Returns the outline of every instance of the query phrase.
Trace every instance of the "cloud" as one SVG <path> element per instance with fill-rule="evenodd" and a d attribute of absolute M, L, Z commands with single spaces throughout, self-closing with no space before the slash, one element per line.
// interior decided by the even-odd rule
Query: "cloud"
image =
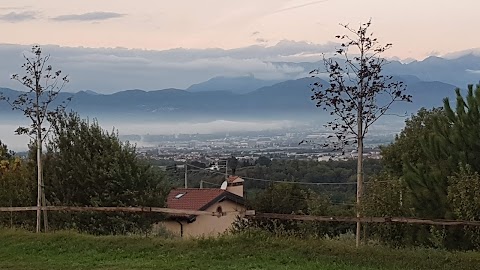
<path fill-rule="evenodd" d="M 251 35 L 253 36 L 258 35 L 261 33 L 258 31 L 253 32 Z"/>
<path fill-rule="evenodd" d="M 480 48 L 473 48 L 465 50 L 449 53 L 442 55 L 443 58 L 450 59 L 455 59 L 463 56 L 470 55 L 476 56 L 480 56 Z"/>
<path fill-rule="evenodd" d="M 480 70 L 475 70 L 468 69 L 466 70 L 468 73 L 479 74 L 480 74 Z"/>
<path fill-rule="evenodd" d="M 6 21 L 12 23 L 22 22 L 24 21 L 33 20 L 37 19 L 37 13 L 32 11 L 25 11 L 23 12 L 11 12 L 6 14 L 0 15 L 0 21 Z"/>
<path fill-rule="evenodd" d="M 262 38 L 258 38 L 254 40 L 258 43 L 266 43 L 269 41 L 266 39 Z"/>
<path fill-rule="evenodd" d="M 221 49 L 217 48 L 201 49 L 194 49 L 180 48 L 161 51 L 119 48 L 101 48 L 65 47 L 54 45 L 48 45 L 42 46 L 43 51 L 51 55 L 50 62 L 54 69 L 60 69 L 72 79 L 65 90 L 74 92 L 87 89 L 102 93 L 110 93 L 128 89 L 158 90 L 172 87 L 184 89 L 193 84 L 205 81 L 217 76 L 228 76 L 232 77 L 250 75 L 263 79 L 285 80 L 297 78 L 308 71 L 294 62 L 308 62 L 321 60 L 321 54 L 335 50 L 335 43 L 319 44 L 284 40 L 274 45 L 260 44 L 233 49 Z M 6 87 L 18 89 L 19 85 L 9 79 L 8 74 L 12 74 L 22 72 L 20 67 L 24 61 L 22 55 L 30 50 L 30 46 L 0 44 L 0 74 L 7 74 L 6 76 L 0 76 L 0 87 Z"/>
<path fill-rule="evenodd" d="M 31 8 L 31 6 L 3 6 L 5 7 L 0 7 L 0 10 L 23 10 Z"/>
<path fill-rule="evenodd" d="M 99 21 L 111 19 L 124 17 L 125 15 L 126 14 L 122 14 L 113 12 L 88 12 L 90 13 L 77 14 L 63 15 L 51 18 L 52 20 L 59 21 Z"/>

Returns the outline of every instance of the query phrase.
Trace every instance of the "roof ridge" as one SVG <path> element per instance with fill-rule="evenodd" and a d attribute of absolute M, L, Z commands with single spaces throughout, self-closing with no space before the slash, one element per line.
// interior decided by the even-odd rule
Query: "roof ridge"
<path fill-rule="evenodd" d="M 179 190 L 223 190 L 219 188 L 175 188 L 170 191 Z"/>

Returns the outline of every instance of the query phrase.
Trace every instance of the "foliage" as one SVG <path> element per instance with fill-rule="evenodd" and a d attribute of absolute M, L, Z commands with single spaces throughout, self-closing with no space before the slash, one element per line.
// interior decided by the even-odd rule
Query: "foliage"
<path fill-rule="evenodd" d="M 448 201 L 450 202 L 455 218 L 463 220 L 476 221 L 480 221 L 480 176 L 477 171 L 473 171 L 471 166 L 465 166 L 461 165 L 459 172 L 449 178 L 448 197 Z M 480 228 L 476 227 L 471 228 L 464 228 L 466 236 L 465 242 L 469 242 L 475 248 L 480 249 Z"/>
<path fill-rule="evenodd" d="M 412 212 L 410 208 L 411 203 L 405 186 L 399 178 L 383 172 L 372 179 L 366 186 L 362 212 L 367 216 L 374 217 L 408 217 L 412 216 Z M 389 245 L 396 247 L 409 245 L 414 243 L 415 229 L 406 224 L 373 224 L 368 224 L 368 230 L 369 234 L 383 243 Z"/>
<path fill-rule="evenodd" d="M 230 167 L 232 174 L 232 175 L 236 175 L 236 171 L 238 164 L 238 159 L 236 157 L 232 156 L 229 159 L 228 157 L 227 164 L 229 169 Z"/>
<path fill-rule="evenodd" d="M 390 48 L 392 44 L 381 45 L 369 30 L 372 21 L 363 24 L 356 30 L 346 25 L 342 25 L 351 35 L 336 36 L 342 42 L 334 57 L 340 57 L 345 60 L 339 63 L 337 58 L 324 59 L 325 69 L 329 77 L 329 84 L 325 89 L 318 83 L 314 83 L 312 100 L 317 101 L 316 105 L 329 112 L 335 119 L 326 124 L 335 132 L 335 137 L 342 148 L 345 144 L 356 143 L 364 138 L 372 124 L 387 112 L 393 102 L 400 101 L 410 101 L 411 96 L 404 94 L 405 88 L 404 83 L 393 81 L 392 76 L 382 76 L 383 67 L 387 64 L 386 59 L 382 58 L 381 54 Z M 319 74 L 321 70 L 317 69 L 310 73 Z"/>
<path fill-rule="evenodd" d="M 12 152 L 8 150 L 7 146 L 0 141 L 0 206 L 29 206 L 34 205 L 35 199 L 35 182 L 30 171 L 27 163 L 19 158 Z M 0 225 L 11 227 L 15 226 L 20 227 L 31 228 L 34 220 L 31 214 L 33 213 L 11 213 L 0 213 Z"/>
<path fill-rule="evenodd" d="M 397 177 L 403 176 L 405 164 L 408 163 L 416 163 L 426 158 L 422 151 L 421 138 L 430 136 L 434 132 L 433 127 L 437 118 L 441 118 L 444 117 L 444 112 L 442 108 L 434 108 L 429 110 L 425 108 L 421 108 L 417 113 L 405 121 L 405 126 L 399 134 L 395 138 L 394 142 L 381 148 L 381 154 L 385 171 Z"/>
<path fill-rule="evenodd" d="M 162 174 L 152 167 L 145 164 L 136 156 L 135 148 L 128 143 L 120 142 L 117 135 L 114 131 L 110 133 L 103 130 L 96 121 L 91 122 L 81 119 L 76 113 L 69 113 L 54 123 L 54 132 L 48 143 L 45 163 L 46 183 L 46 193 L 48 201 L 54 205 L 81 206 L 163 206 L 168 187 Z M 149 216 L 130 214 L 69 214 L 59 215 L 55 226 L 59 228 L 72 228 L 96 234 L 125 233 L 140 230 L 147 230 L 153 221 Z"/>
<path fill-rule="evenodd" d="M 256 197 L 252 202 L 252 206 L 256 211 L 263 212 L 279 213 L 284 214 L 289 214 L 302 213 L 306 211 L 308 206 L 306 199 L 307 194 L 305 192 L 300 186 L 295 184 L 281 183 L 277 183 L 273 184 L 263 192 L 259 193 Z"/>
<path fill-rule="evenodd" d="M 293 183 L 272 183 L 267 189 L 256 194 L 255 197 L 248 200 L 248 207 L 254 209 L 258 212 L 305 215 L 331 215 L 342 214 L 342 210 L 349 215 L 353 214 L 344 208 L 342 209 L 333 207 L 329 197 L 325 195 L 317 193 L 312 190 Z M 352 229 L 350 225 L 338 224 L 331 224 L 320 222 L 309 222 L 282 220 L 247 220 L 239 219 L 234 225 L 234 232 L 240 232 L 254 228 L 258 228 L 272 232 L 278 235 L 287 235 L 299 237 L 315 237 L 336 236 Z"/>
<path fill-rule="evenodd" d="M 433 124 L 430 132 L 426 132 L 418 138 L 420 145 L 420 158 L 416 160 L 405 160 L 404 177 L 413 197 L 416 211 L 421 217 L 446 218 L 452 218 L 453 215 L 447 201 L 448 177 L 459 171 L 458 163 L 471 166 L 473 171 L 480 172 L 480 84 L 474 92 L 473 86 L 469 86 L 468 95 L 463 99 L 459 89 L 456 90 L 457 97 L 455 110 L 451 108 L 449 100 L 445 98 L 444 105 L 444 113 L 433 117 Z"/>
<path fill-rule="evenodd" d="M 421 110 L 407 122 L 405 128 L 396 139 L 394 143 L 382 149 L 385 170 L 394 178 L 399 178 L 404 185 L 392 190 L 378 190 L 376 195 L 391 198 L 401 191 L 407 211 L 404 215 L 425 218 L 436 218 L 478 220 L 480 211 L 480 205 L 476 198 L 478 191 L 478 175 L 480 168 L 480 117 L 480 85 L 475 88 L 470 84 L 466 97 L 462 96 L 460 90 L 456 90 L 456 107 L 452 108 L 449 99 L 444 99 L 444 109 Z M 414 229 L 408 228 L 400 232 L 397 236 L 408 236 L 401 241 L 436 247 L 454 249 L 462 249 L 479 248 L 478 230 L 473 228 L 437 227 L 430 227 L 422 226 Z M 374 208 L 380 210 L 377 214 L 391 215 L 391 210 L 397 209 L 388 203 L 382 204 L 377 202 Z M 385 205 L 385 209 L 378 209 L 380 205 Z"/>
<path fill-rule="evenodd" d="M 355 195 L 355 185 L 351 182 L 355 182 L 356 172 L 356 164 L 354 160 L 342 161 L 330 161 L 324 162 L 300 160 L 273 159 L 268 167 L 259 165 L 246 167 L 237 168 L 236 174 L 241 177 L 281 181 L 305 182 L 314 183 L 341 183 L 341 185 L 324 185 L 318 186 L 314 185 L 302 186 L 307 187 L 319 194 L 329 197 L 333 203 L 353 203 Z M 200 181 L 202 180 L 218 185 L 205 184 L 206 187 L 218 187 L 224 180 L 224 175 L 207 171 L 191 171 L 188 176 L 189 187 L 199 187 Z M 270 182 L 249 180 L 247 179 L 244 185 L 247 193 L 247 201 L 252 200 L 256 194 L 270 187 Z M 364 164 L 365 176 L 365 180 L 369 181 L 370 177 L 380 172 L 383 167 L 381 160 L 367 159 Z M 184 185 L 184 175 L 182 170 L 170 174 L 174 185 L 180 187 Z M 352 183 L 345 186 L 344 183 Z M 339 209 L 340 212 L 344 211 Z"/>
<path fill-rule="evenodd" d="M 272 162 L 273 161 L 269 158 L 264 156 L 260 156 L 255 162 L 256 165 L 265 166 L 269 167 Z"/>
<path fill-rule="evenodd" d="M 16 130 L 16 134 L 39 135 L 43 141 L 49 130 L 45 127 L 46 121 L 51 122 L 55 120 L 65 107 L 65 100 L 56 106 L 53 110 L 49 106 L 54 103 L 60 92 L 68 81 L 68 76 L 61 77 L 62 71 L 60 70 L 55 71 L 51 65 L 47 65 L 51 55 L 42 55 L 43 52 L 41 47 L 36 45 L 32 47 L 31 52 L 32 56 L 28 57 L 24 55 L 25 63 L 21 66 L 25 71 L 25 75 L 14 74 L 11 78 L 27 88 L 27 92 L 23 92 L 14 101 L 2 96 L 1 99 L 5 100 L 11 105 L 12 109 L 21 111 L 32 122 L 30 127 L 20 127 Z"/>

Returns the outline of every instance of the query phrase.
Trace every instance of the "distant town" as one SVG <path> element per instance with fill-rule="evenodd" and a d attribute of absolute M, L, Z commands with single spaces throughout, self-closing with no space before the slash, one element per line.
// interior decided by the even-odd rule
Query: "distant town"
<path fill-rule="evenodd" d="M 258 158 L 263 156 L 272 159 L 290 159 L 324 161 L 336 161 L 353 159 L 357 157 L 356 150 L 351 147 L 341 151 L 335 151 L 331 148 L 327 148 L 322 145 L 329 140 L 331 133 L 312 129 L 303 131 L 288 130 L 272 131 L 205 134 L 146 135 L 127 135 L 121 136 L 122 140 L 126 140 L 137 144 L 137 149 L 140 156 L 153 160 L 157 160 L 160 165 L 182 164 L 186 162 L 196 161 L 208 164 L 214 164 L 219 161 L 233 156 L 237 158 L 240 163 L 245 165 L 254 164 Z M 366 150 L 364 154 L 365 158 L 380 159 L 380 146 L 390 143 L 397 133 L 390 131 L 370 135 L 366 141 Z"/>

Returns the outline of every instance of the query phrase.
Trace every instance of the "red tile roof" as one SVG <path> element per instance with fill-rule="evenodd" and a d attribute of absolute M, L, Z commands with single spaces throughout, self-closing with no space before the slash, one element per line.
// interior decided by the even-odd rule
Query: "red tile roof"
<path fill-rule="evenodd" d="M 218 197 L 224 193 L 230 193 L 226 191 L 221 189 L 200 189 L 190 188 L 184 189 L 173 189 L 169 194 L 167 198 L 167 207 L 169 208 L 187 210 L 201 210 L 201 208 L 208 204 Z M 180 194 L 185 194 L 178 198 L 175 197 Z"/>

